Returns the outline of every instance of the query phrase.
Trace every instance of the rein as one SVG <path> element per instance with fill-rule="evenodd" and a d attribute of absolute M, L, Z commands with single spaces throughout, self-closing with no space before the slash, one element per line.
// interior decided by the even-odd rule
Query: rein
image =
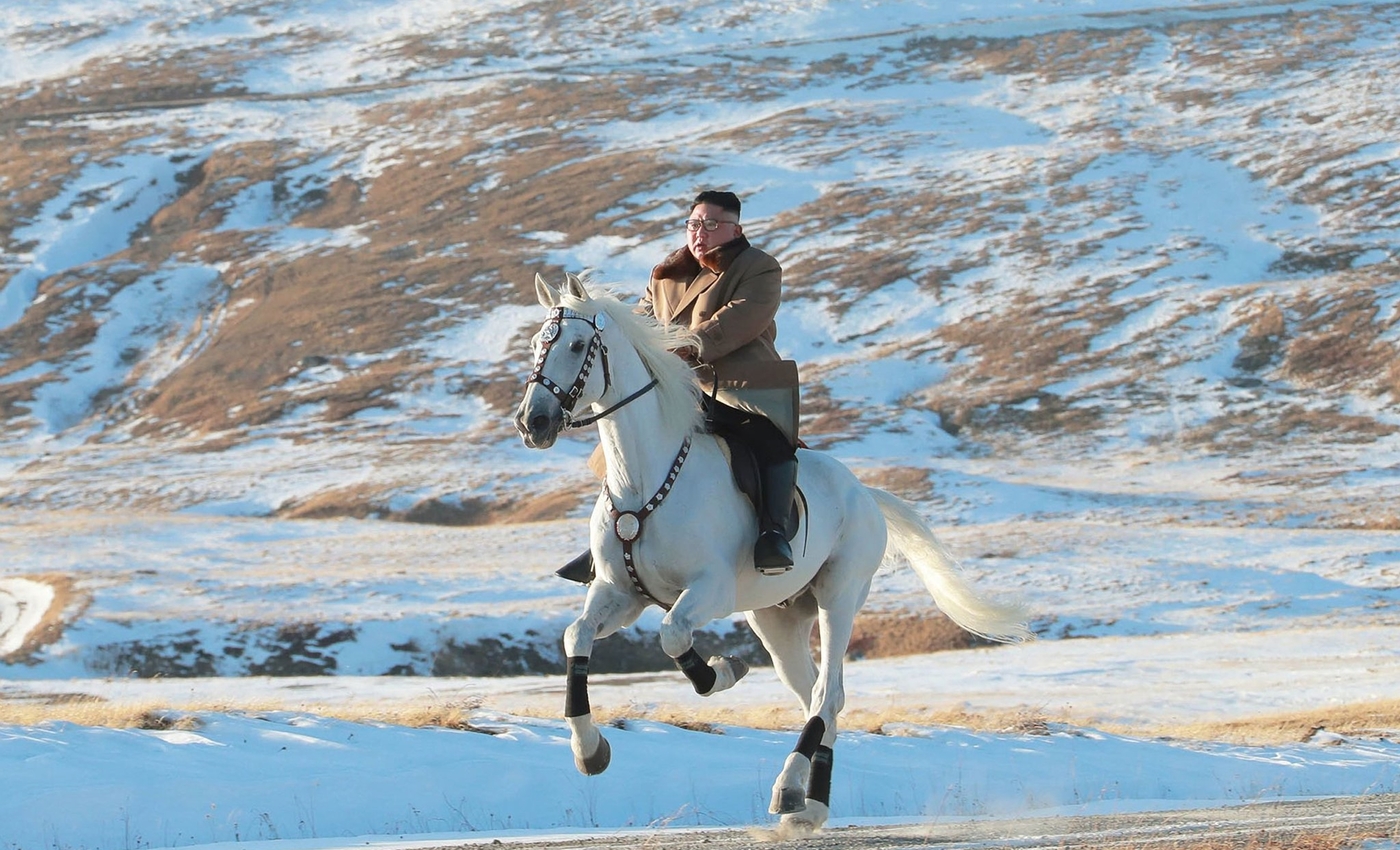
<path fill-rule="evenodd" d="M 643 396 L 658 385 L 657 379 L 653 378 L 648 384 L 624 398 L 619 402 L 594 415 L 584 417 L 576 420 L 569 416 L 564 426 L 567 429 L 581 428 L 593 424 Z"/>

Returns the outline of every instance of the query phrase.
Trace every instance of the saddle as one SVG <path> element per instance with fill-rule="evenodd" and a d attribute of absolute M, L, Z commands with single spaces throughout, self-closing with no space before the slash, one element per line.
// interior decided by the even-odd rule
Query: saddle
<path fill-rule="evenodd" d="M 762 510 L 762 490 L 757 455 L 749 444 L 734 435 L 711 431 L 712 435 L 716 437 L 730 467 L 733 479 L 737 488 L 750 502 L 756 514 Z M 805 496 L 799 487 L 794 487 L 793 497 L 782 532 L 789 541 L 793 540 L 798 530 L 802 509 L 805 504 Z"/>

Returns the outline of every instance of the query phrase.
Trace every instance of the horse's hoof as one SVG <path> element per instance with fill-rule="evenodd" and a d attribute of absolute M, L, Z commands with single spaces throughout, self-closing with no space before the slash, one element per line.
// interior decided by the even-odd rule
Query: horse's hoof
<path fill-rule="evenodd" d="M 800 812 L 783 815 L 780 822 L 780 828 L 785 837 L 796 838 L 808 836 L 822 829 L 828 818 L 829 808 L 822 802 L 808 798 L 805 802 L 805 809 Z"/>
<path fill-rule="evenodd" d="M 800 787 L 795 788 L 782 787 L 774 789 L 770 807 L 770 814 L 790 815 L 804 811 L 806 807 L 806 798 L 804 789 Z"/>
<path fill-rule="evenodd" d="M 749 665 L 741 659 L 733 656 L 727 656 L 726 658 L 731 668 L 735 682 L 741 680 L 750 670 Z"/>
<path fill-rule="evenodd" d="M 707 661 L 709 668 L 715 673 L 715 678 L 708 690 L 700 691 L 700 685 L 696 685 L 697 692 L 702 696 L 710 696 L 733 687 L 744 676 L 749 672 L 749 665 L 739 658 L 732 656 L 713 656 Z"/>
<path fill-rule="evenodd" d="M 586 757 L 575 755 L 575 763 L 578 770 L 585 775 L 592 776 L 600 774 L 605 771 L 610 764 L 610 746 L 606 738 L 599 736 L 599 745 L 593 753 Z"/>

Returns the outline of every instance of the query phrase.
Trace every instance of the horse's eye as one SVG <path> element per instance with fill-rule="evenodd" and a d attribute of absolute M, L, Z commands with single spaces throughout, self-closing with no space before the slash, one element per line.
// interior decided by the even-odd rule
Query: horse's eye
<path fill-rule="evenodd" d="M 577 354 L 583 352 L 585 348 L 584 342 L 580 339 L 575 339 L 570 345 L 570 352 Z"/>

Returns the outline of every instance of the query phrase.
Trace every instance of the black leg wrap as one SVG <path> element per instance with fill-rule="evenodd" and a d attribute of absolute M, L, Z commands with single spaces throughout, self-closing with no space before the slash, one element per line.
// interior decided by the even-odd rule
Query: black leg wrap
<path fill-rule="evenodd" d="M 809 777 L 807 798 L 829 806 L 830 802 L 830 792 L 833 761 L 833 751 L 831 747 L 825 746 L 819 746 L 812 757 L 811 770 Z"/>
<path fill-rule="evenodd" d="M 692 683 L 697 693 L 702 695 L 710 693 L 713 689 L 718 675 L 692 647 L 674 660 L 680 669 Z"/>
<path fill-rule="evenodd" d="M 802 755 L 810 760 L 817 751 L 825 734 L 825 724 L 822 718 L 818 716 L 812 716 L 805 724 L 794 751 Z"/>
<path fill-rule="evenodd" d="M 587 688 L 588 665 L 589 657 L 569 657 L 566 661 L 566 690 L 564 714 L 566 718 L 583 716 L 591 713 Z"/>

